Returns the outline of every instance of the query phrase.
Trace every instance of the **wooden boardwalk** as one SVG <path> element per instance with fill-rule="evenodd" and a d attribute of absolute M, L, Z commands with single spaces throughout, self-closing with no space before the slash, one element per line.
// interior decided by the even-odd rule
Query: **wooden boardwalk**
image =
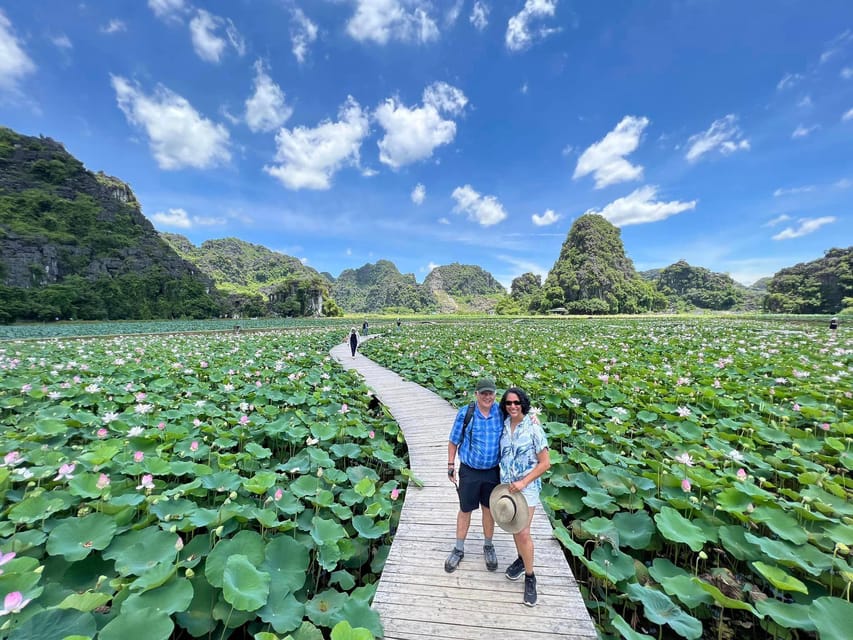
<path fill-rule="evenodd" d="M 553 536 L 550 522 L 541 509 L 537 509 L 532 526 L 539 597 L 536 608 L 522 605 L 523 581 L 508 581 L 502 572 L 517 556 L 511 535 L 497 528 L 494 540 L 499 563 L 497 572 L 486 571 L 482 551 L 483 539 L 479 511 L 473 515 L 462 562 L 454 574 L 444 572 L 444 561 L 455 542 L 455 526 L 458 504 L 454 488 L 446 477 L 447 438 L 457 411 L 438 395 L 397 375 L 358 353 L 353 359 L 347 344 L 340 344 L 330 354 L 347 369 L 357 370 L 399 423 L 406 439 L 411 470 L 425 484 L 421 489 L 409 482 L 398 528 L 372 604 L 384 624 L 385 640 L 423 640 L 439 638 L 458 640 L 592 640 L 598 637 L 559 542 Z"/>

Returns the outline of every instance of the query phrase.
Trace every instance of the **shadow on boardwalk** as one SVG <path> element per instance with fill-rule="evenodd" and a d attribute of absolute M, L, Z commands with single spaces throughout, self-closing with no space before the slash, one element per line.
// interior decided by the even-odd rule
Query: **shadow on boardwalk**
<path fill-rule="evenodd" d="M 440 638 L 459 640 L 595 640 L 596 632 L 561 547 L 554 537 L 547 516 L 538 508 L 532 528 L 536 551 L 535 565 L 538 582 L 539 600 L 535 609 L 522 605 L 523 581 L 512 582 L 503 577 L 504 568 L 517 557 L 511 535 L 497 529 L 494 540 L 499 562 L 498 572 L 487 572 L 482 553 L 482 529 L 476 513 L 466 543 L 465 557 L 456 572 L 449 574 L 443 570 L 444 560 L 455 542 L 455 522 L 458 505 L 455 492 L 446 475 L 447 437 L 457 411 L 438 395 L 397 375 L 358 353 L 353 359 L 346 343 L 331 350 L 331 355 L 347 369 L 357 370 L 399 423 L 406 438 L 412 473 L 425 484 L 421 489 L 409 483 L 399 525 L 373 603 L 384 625 L 386 640 L 422 640 Z"/>

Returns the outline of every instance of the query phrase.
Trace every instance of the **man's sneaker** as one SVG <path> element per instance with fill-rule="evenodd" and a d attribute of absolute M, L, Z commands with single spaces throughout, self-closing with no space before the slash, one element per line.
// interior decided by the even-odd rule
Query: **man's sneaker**
<path fill-rule="evenodd" d="M 506 578 L 514 581 L 520 579 L 525 573 L 524 563 L 522 558 L 520 556 L 506 568 L 505 573 Z"/>
<path fill-rule="evenodd" d="M 451 573 L 455 571 L 458 567 L 460 562 L 464 556 L 464 552 L 454 547 L 447 559 L 446 559 L 444 567 L 446 572 Z"/>
<path fill-rule="evenodd" d="M 483 546 L 484 554 L 485 564 L 488 571 L 494 571 L 498 568 L 498 563 L 496 554 L 494 546 L 491 544 L 487 544 Z"/>
<path fill-rule="evenodd" d="M 535 575 L 525 575 L 524 597 L 523 604 L 527 606 L 532 607 L 536 605 L 537 600 L 536 579 Z"/>

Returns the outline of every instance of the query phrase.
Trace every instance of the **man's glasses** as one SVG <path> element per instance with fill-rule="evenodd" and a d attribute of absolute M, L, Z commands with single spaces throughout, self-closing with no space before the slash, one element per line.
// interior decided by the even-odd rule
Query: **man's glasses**
<path fill-rule="evenodd" d="M 509 405 L 513 405 L 520 406 L 522 405 L 521 401 L 511 400 L 506 400 L 504 403 L 509 406 Z"/>

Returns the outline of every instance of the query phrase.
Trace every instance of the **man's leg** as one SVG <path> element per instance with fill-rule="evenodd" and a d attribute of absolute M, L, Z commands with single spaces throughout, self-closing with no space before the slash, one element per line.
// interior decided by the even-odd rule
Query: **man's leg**
<path fill-rule="evenodd" d="M 471 512 L 462 512 L 461 509 L 458 513 L 457 517 L 456 536 L 457 540 L 465 540 L 470 526 L 471 518 Z M 494 522 L 492 518 L 492 529 L 494 526 Z"/>
<path fill-rule="evenodd" d="M 493 517 L 489 508 L 483 507 L 482 510 L 482 522 L 484 538 L 491 539 L 493 538 L 495 527 L 495 522 Z M 468 514 L 469 518 L 470 523 L 470 514 Z"/>

